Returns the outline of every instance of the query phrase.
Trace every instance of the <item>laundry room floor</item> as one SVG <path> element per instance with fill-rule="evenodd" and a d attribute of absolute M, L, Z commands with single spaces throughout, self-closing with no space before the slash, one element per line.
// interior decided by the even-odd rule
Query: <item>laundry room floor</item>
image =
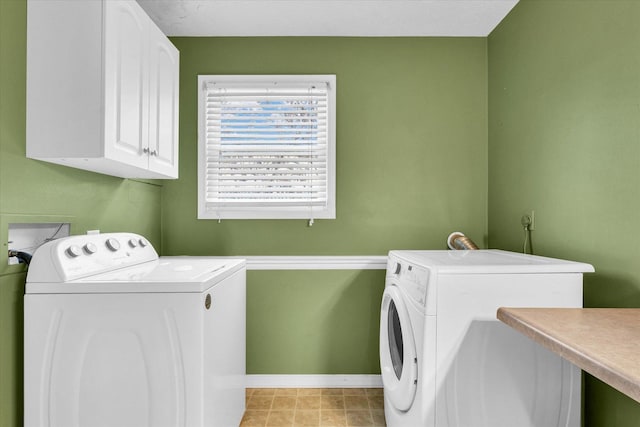
<path fill-rule="evenodd" d="M 314 388 L 270 388 L 266 389 L 247 389 L 246 402 L 246 410 L 240 427 L 266 426 L 281 427 L 287 426 L 352 427 L 386 426 L 384 414 L 383 395 L 383 388 L 330 388 L 326 389 Z"/>

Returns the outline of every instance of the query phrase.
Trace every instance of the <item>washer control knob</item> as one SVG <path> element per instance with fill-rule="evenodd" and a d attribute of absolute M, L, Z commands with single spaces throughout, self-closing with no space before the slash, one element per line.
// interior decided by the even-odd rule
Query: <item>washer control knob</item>
<path fill-rule="evenodd" d="M 109 238 L 106 242 L 106 245 L 110 250 L 115 252 L 116 251 L 120 249 L 120 243 L 117 239 L 113 238 Z"/>
<path fill-rule="evenodd" d="M 92 243 L 88 243 L 83 246 L 84 250 L 90 255 L 91 255 L 97 252 L 97 248 L 95 244 Z"/>
<path fill-rule="evenodd" d="M 401 265 L 400 263 L 396 263 L 394 274 L 400 274 L 401 270 Z"/>
<path fill-rule="evenodd" d="M 139 241 L 140 246 L 142 247 L 146 247 L 148 244 L 148 243 L 144 238 L 140 238 Z"/>
<path fill-rule="evenodd" d="M 135 248 L 138 246 L 138 243 L 135 238 L 134 240 L 133 238 L 131 239 L 130 239 L 128 243 L 129 243 L 130 247 Z"/>
<path fill-rule="evenodd" d="M 76 245 L 72 245 L 67 248 L 66 252 L 70 257 L 75 258 L 81 255 L 82 253 L 81 248 Z"/>

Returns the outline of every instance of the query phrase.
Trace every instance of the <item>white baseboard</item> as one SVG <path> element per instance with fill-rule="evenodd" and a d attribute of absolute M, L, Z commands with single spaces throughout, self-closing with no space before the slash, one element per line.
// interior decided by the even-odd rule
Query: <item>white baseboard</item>
<path fill-rule="evenodd" d="M 246 376 L 247 380 L 246 383 L 248 388 L 367 388 L 382 387 L 382 382 L 381 375 L 279 375 L 260 375 L 255 374 Z"/>

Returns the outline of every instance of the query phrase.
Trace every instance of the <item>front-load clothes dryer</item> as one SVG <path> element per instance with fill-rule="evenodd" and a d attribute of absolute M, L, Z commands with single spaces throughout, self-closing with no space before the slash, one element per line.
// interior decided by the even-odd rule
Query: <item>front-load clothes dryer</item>
<path fill-rule="evenodd" d="M 390 251 L 388 260 L 386 283 L 381 306 L 380 347 L 381 370 L 384 388 L 384 403 L 387 426 L 395 427 L 579 427 L 581 408 L 581 377 L 579 369 L 498 321 L 496 315 L 498 307 L 582 307 L 582 274 L 594 271 L 592 265 L 496 250 L 475 250 L 471 251 Z"/>
<path fill-rule="evenodd" d="M 182 257 L 159 257 L 150 243 L 141 236 L 128 232 L 67 237 L 44 244 L 34 253 L 27 277 L 25 303 L 24 425 L 28 427 L 202 427 L 239 425 L 243 414 L 245 402 L 245 261 Z"/>

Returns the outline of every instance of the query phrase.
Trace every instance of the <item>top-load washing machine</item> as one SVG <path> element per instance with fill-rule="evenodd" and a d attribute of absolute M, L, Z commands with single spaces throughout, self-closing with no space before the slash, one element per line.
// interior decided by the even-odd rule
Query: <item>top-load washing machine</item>
<path fill-rule="evenodd" d="M 101 234 L 73 236 L 46 243 L 34 253 L 27 277 L 25 304 L 24 425 L 28 427 L 201 427 L 238 425 L 243 415 L 245 402 L 245 260 L 224 260 L 199 257 L 159 257 L 150 243 L 141 236 L 130 233 Z"/>
<path fill-rule="evenodd" d="M 393 427 L 579 427 L 581 408 L 581 376 L 578 368 L 496 320 L 496 311 L 500 306 L 521 307 L 582 307 L 582 274 L 595 271 L 591 265 L 580 263 L 496 250 L 474 250 L 470 251 L 390 251 L 388 260 L 386 284 L 381 307 L 380 354 L 387 425 Z"/>

